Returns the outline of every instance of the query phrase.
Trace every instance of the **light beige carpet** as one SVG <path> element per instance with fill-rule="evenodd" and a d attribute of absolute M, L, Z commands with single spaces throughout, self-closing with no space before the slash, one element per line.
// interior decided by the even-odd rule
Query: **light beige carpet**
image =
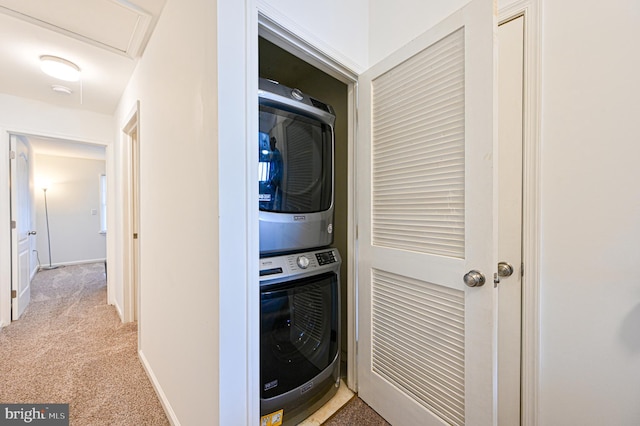
<path fill-rule="evenodd" d="M 104 264 L 98 263 L 41 271 L 35 277 L 32 284 L 31 301 L 22 317 L 0 331 L 0 403 L 70 403 L 70 425 L 169 425 L 168 421 L 137 355 L 137 327 L 135 323 L 122 324 L 113 306 L 107 305 Z"/>

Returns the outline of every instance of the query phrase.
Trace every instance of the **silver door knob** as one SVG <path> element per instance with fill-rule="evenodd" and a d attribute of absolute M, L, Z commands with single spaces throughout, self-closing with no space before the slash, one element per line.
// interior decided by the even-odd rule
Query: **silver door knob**
<path fill-rule="evenodd" d="M 485 284 L 485 279 L 484 275 L 480 272 L 475 270 L 471 270 L 471 271 L 464 275 L 464 281 L 467 286 L 472 287 L 479 287 Z"/>
<path fill-rule="evenodd" d="M 498 265 L 498 276 L 504 278 L 509 277 L 513 274 L 514 270 L 513 266 L 510 264 L 506 262 L 499 262 Z"/>

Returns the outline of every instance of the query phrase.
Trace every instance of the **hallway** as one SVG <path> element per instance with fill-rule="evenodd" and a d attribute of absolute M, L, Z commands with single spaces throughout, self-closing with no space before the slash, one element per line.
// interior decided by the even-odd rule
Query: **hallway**
<path fill-rule="evenodd" d="M 113 306 L 106 305 L 106 286 L 103 263 L 70 266 L 39 272 L 32 281 L 31 301 L 21 319 L 0 330 L 0 403 L 69 403 L 70 425 L 169 425 L 165 414 L 137 355 L 137 323 L 122 324 Z"/>

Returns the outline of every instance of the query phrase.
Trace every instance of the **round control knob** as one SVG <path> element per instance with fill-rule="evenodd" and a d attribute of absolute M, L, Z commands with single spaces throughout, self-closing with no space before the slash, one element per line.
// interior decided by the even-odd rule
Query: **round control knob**
<path fill-rule="evenodd" d="M 297 264 L 300 268 L 305 269 L 309 266 L 310 261 L 308 257 L 304 255 L 302 255 L 297 258 Z"/>

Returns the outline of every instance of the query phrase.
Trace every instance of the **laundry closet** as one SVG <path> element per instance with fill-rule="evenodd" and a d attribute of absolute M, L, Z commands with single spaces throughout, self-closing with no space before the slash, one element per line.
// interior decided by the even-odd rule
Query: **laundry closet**
<path fill-rule="evenodd" d="M 296 422 L 320 406 L 322 401 L 335 393 L 341 377 L 346 377 L 347 343 L 347 254 L 347 172 L 348 164 L 347 85 L 339 81 L 263 38 L 259 38 L 260 124 L 258 147 L 260 184 L 261 366 L 261 415 L 283 416 L 285 425 L 292 424 L 292 414 Z M 287 125 L 290 133 L 326 133 L 322 128 L 332 127 L 333 143 L 330 172 L 333 176 L 333 219 L 322 218 L 322 227 L 311 223 L 304 225 L 306 234 L 311 225 L 331 235 L 329 240 L 321 238 L 315 245 L 299 241 L 296 221 L 299 217 L 310 222 L 311 214 L 287 217 L 288 210 L 297 208 L 295 199 L 289 206 L 276 207 L 282 201 L 278 191 L 270 181 L 275 169 L 280 168 L 272 157 L 287 156 L 282 150 L 295 142 L 295 137 L 281 134 Z M 318 122 L 312 117 L 308 124 L 296 116 L 296 106 L 278 104 L 308 100 L 308 104 L 327 113 L 326 125 Z M 318 152 L 326 136 L 314 136 L 316 147 L 309 150 Z M 316 315 L 312 303 L 324 307 Z M 295 366 L 290 378 L 287 365 Z M 314 291 L 302 291 L 303 287 L 313 287 Z M 328 356 L 334 361 L 332 366 L 327 365 Z M 305 165 L 304 169 L 313 169 L 314 165 Z M 291 403 L 297 397 L 300 403 Z M 302 412 L 301 405 L 308 407 Z M 291 230 L 291 239 L 286 234 Z"/>

